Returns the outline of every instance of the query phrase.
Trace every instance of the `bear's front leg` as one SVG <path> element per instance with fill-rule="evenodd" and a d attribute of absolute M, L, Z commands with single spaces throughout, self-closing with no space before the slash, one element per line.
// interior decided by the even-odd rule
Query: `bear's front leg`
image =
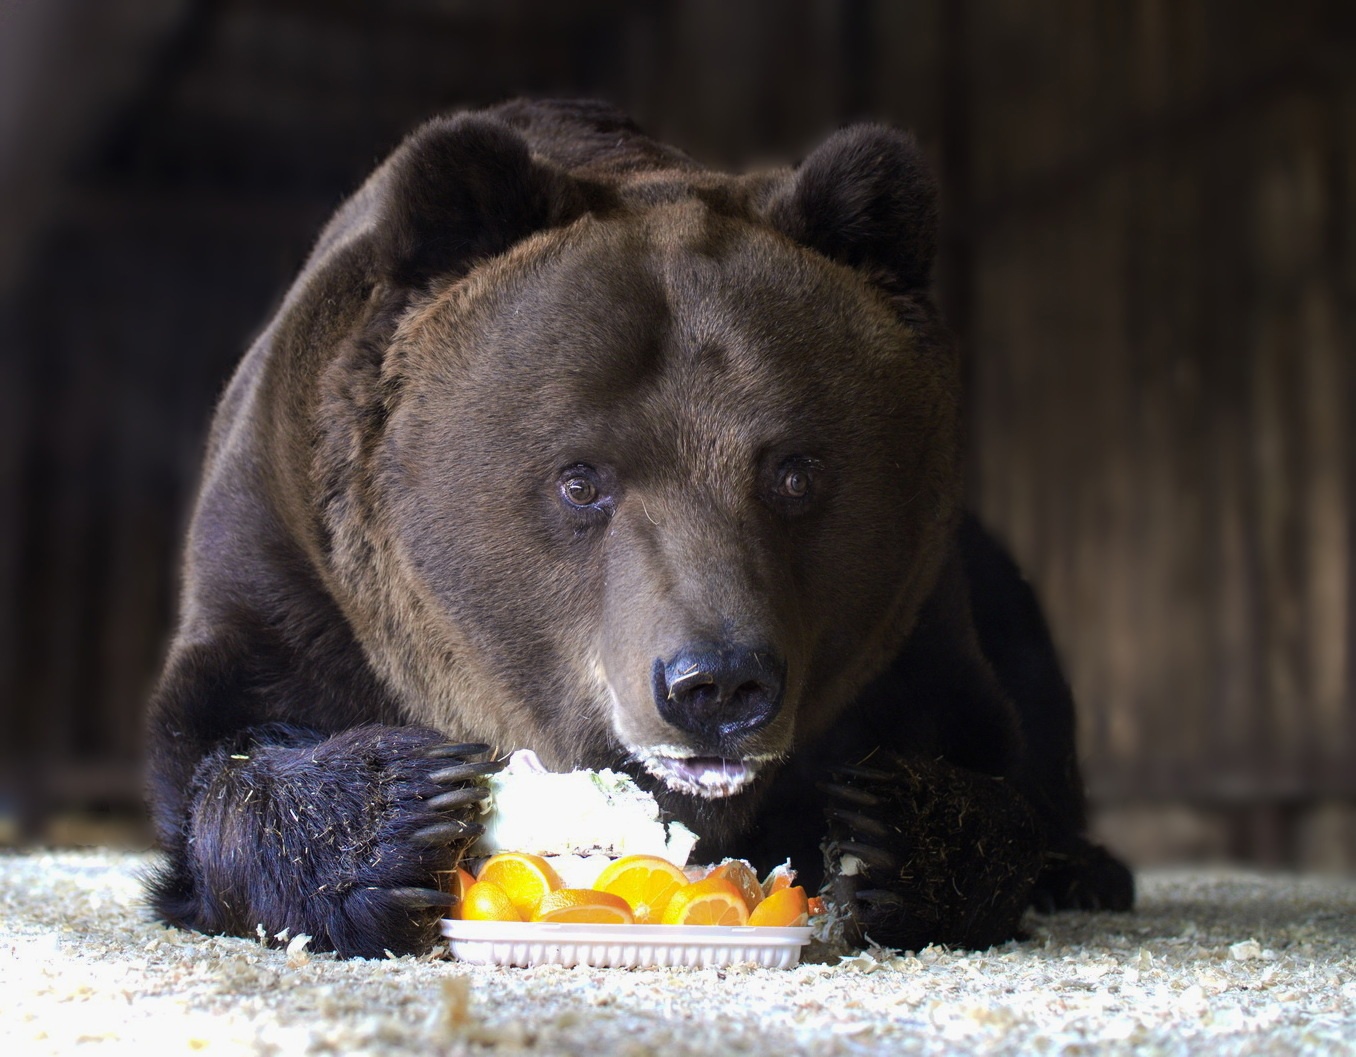
<path fill-rule="evenodd" d="M 1020 936 L 1020 921 L 1045 857 L 1045 834 L 1038 818 L 1009 782 L 939 761 L 877 756 L 867 766 L 841 767 L 821 788 L 835 800 L 827 810 L 830 836 L 825 844 L 826 894 L 842 916 L 846 942 L 916 951 L 932 943 L 980 949 Z"/>
<path fill-rule="evenodd" d="M 438 916 L 452 898 L 435 888 L 437 871 L 451 869 L 481 828 L 473 819 L 486 790 L 474 780 L 500 769 L 500 762 L 474 760 L 487 746 L 447 743 L 441 734 L 428 728 L 367 725 L 329 736 L 293 727 L 274 725 L 251 730 L 202 758 L 186 796 L 182 840 L 167 842 L 168 864 L 151 883 L 151 903 L 165 921 L 208 932 L 253 936 L 261 924 L 269 936 L 284 930 L 312 935 L 313 950 L 334 950 L 344 957 L 380 957 L 384 951 L 421 954 L 436 942 Z"/>

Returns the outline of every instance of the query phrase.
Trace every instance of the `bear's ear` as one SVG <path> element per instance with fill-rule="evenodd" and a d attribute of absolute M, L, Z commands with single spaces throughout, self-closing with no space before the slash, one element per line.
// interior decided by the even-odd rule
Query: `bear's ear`
<path fill-rule="evenodd" d="M 862 269 L 894 293 L 928 286 L 937 242 L 937 191 L 935 179 L 914 137 L 882 125 L 857 125 L 835 133 L 804 160 L 789 181 L 772 196 L 766 215 L 770 223 L 789 237 L 845 265 Z"/>
<path fill-rule="evenodd" d="M 432 120 L 410 135 L 392 157 L 376 232 L 378 263 L 400 287 L 425 287 L 433 277 L 462 275 L 478 261 L 501 253 L 533 233 L 571 221 L 589 208 L 584 188 L 570 176 L 531 157 L 526 141 L 506 125 L 483 116 L 463 115 Z"/>

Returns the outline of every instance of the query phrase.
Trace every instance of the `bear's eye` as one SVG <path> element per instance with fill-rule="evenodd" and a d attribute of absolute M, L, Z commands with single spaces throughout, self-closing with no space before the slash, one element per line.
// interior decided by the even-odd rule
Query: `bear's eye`
<path fill-rule="evenodd" d="M 765 480 L 764 498 L 782 517 L 798 517 L 819 506 L 824 496 L 819 472 L 822 463 L 815 457 L 798 454 L 783 459 L 769 467 L 770 472 Z"/>
<path fill-rule="evenodd" d="M 785 471 L 782 477 L 779 488 L 779 494 L 785 497 L 796 499 L 803 498 L 809 493 L 811 481 L 809 472 L 801 467 L 793 467 Z"/>
<path fill-rule="evenodd" d="M 567 509 L 592 518 L 598 515 L 611 516 L 614 504 L 611 490 L 605 483 L 611 478 L 588 464 L 576 464 L 563 469 L 558 478 L 558 493 L 562 502 Z"/>
<path fill-rule="evenodd" d="M 588 506 L 596 502 L 599 492 L 595 483 L 588 478 L 580 475 L 567 477 L 562 483 L 561 490 L 563 495 L 568 502 L 576 506 Z"/>

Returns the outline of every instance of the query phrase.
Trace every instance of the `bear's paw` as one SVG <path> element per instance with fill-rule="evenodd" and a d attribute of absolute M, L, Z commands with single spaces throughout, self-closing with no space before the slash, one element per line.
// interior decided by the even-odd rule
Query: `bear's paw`
<path fill-rule="evenodd" d="M 826 810 L 830 830 L 825 845 L 826 878 L 825 893 L 842 917 L 848 943 L 911 950 L 935 944 L 982 949 L 1020 936 L 1020 921 L 1042 862 L 1045 835 L 1031 808 L 1009 783 L 937 760 L 872 760 L 872 766 L 846 766 L 835 769 L 834 780 L 820 785 L 833 802 Z"/>
<path fill-rule="evenodd" d="M 1044 866 L 1032 892 L 1032 904 L 1039 912 L 1048 913 L 1063 910 L 1095 910 L 1128 911 L 1134 904 L 1134 879 L 1130 869 L 1100 846 L 1078 837 L 1070 847 L 1049 850 L 1046 854 Z"/>
<path fill-rule="evenodd" d="M 478 781 L 502 767 L 502 761 L 475 760 L 488 746 L 451 743 L 431 728 L 367 725 L 314 741 L 293 732 L 258 731 L 248 746 L 209 754 L 199 769 L 188 838 L 152 887 L 153 902 L 165 919 L 211 932 L 254 935 L 261 924 L 268 935 L 283 930 L 312 935 L 314 950 L 334 950 L 346 957 L 426 952 L 436 940 L 438 918 L 454 900 L 436 887 L 438 873 L 453 869 L 467 847 L 484 830 L 475 819 L 488 790 Z"/>

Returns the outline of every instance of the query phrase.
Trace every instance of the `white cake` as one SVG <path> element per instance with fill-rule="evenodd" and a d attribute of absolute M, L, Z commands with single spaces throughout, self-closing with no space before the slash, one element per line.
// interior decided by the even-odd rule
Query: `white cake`
<path fill-rule="evenodd" d="M 504 770 L 488 779 L 490 792 L 481 821 L 486 830 L 468 853 L 476 859 L 504 851 L 526 852 L 548 857 L 567 885 L 587 887 L 611 858 L 635 854 L 659 855 L 680 867 L 685 866 L 699 837 L 679 821 L 663 822 L 657 802 L 627 775 L 607 769 L 597 771 L 549 772 L 531 749 L 513 752 Z"/>

